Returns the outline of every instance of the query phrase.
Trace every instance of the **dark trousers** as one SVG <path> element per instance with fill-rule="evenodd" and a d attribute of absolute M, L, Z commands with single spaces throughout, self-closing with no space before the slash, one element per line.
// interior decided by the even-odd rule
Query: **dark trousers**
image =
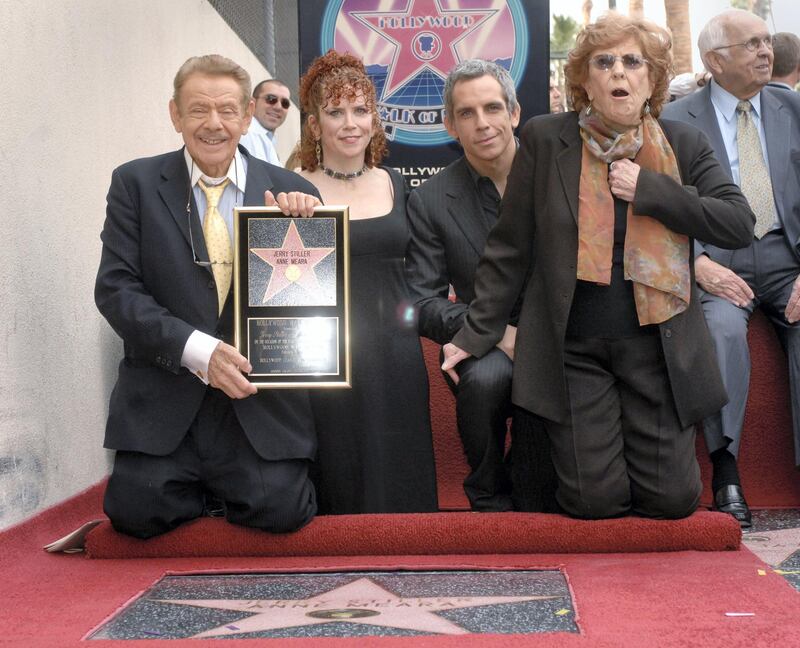
<path fill-rule="evenodd" d="M 555 497 L 558 482 L 551 454 L 551 446 L 543 420 L 538 416 L 518 406 L 513 407 L 511 433 L 513 450 L 511 465 L 512 497 L 514 510 L 528 512 L 561 512 Z"/>
<path fill-rule="evenodd" d="M 553 458 L 559 482 L 557 493 L 557 501 L 567 513 L 580 518 L 610 518 L 632 513 L 653 518 L 680 518 L 691 514 L 697 507 L 701 491 L 700 473 L 695 454 L 695 427 L 683 428 L 678 419 L 659 338 L 656 334 L 636 337 L 614 340 L 591 338 L 567 338 L 565 345 L 565 372 L 572 419 L 569 425 L 544 420 L 553 448 Z"/>
<path fill-rule="evenodd" d="M 224 502 L 228 522 L 275 532 L 289 532 L 304 526 L 316 514 L 316 499 L 313 486 L 308 477 L 309 461 L 304 459 L 269 461 L 260 457 L 253 448 L 238 421 L 229 398 L 218 390 L 209 388 L 199 411 L 188 432 L 175 451 L 163 457 L 135 452 L 118 451 L 105 494 L 104 509 L 117 531 L 141 538 L 148 538 L 165 532 L 202 515 L 206 491 Z"/>
<path fill-rule="evenodd" d="M 505 445 L 507 430 L 507 419 L 512 414 L 511 399 L 511 388 L 512 362 L 503 351 L 495 348 L 481 358 L 471 357 L 458 364 L 460 382 L 455 386 L 447 374 L 443 374 L 456 399 L 457 426 L 471 471 L 464 482 L 464 489 L 473 510 L 488 511 L 504 511 L 512 509 L 510 468 L 505 456 Z"/>

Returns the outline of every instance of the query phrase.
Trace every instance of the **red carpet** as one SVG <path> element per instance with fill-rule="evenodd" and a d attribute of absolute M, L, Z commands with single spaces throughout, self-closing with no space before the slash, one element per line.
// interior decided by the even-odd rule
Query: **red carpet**
<path fill-rule="evenodd" d="M 681 552 L 650 554 L 546 554 L 322 557 L 87 560 L 83 557 L 47 554 L 39 547 L 100 513 L 100 488 L 94 488 L 80 497 L 0 535 L 4 604 L 0 609 L 0 644 L 30 648 L 86 648 L 81 638 L 165 573 L 207 571 L 237 572 L 332 571 L 339 569 L 508 569 L 559 568 L 565 573 L 571 588 L 581 634 L 426 636 L 415 638 L 262 640 L 258 645 L 296 648 L 406 647 L 463 648 L 591 647 L 638 648 L 642 646 L 724 648 L 780 647 L 797 645 L 800 634 L 800 595 L 747 550 L 716 552 Z M 163 644 L 174 648 L 218 645 L 205 640 L 176 640 Z M 152 641 L 103 642 L 102 646 L 154 646 Z M 255 642 L 243 639 L 227 639 L 225 645 L 253 646 Z M 725 612 L 751 612 L 754 616 L 728 617 Z"/>
<path fill-rule="evenodd" d="M 680 551 L 686 550 L 709 551 L 736 550 L 739 546 L 742 531 L 731 516 L 703 511 L 683 520 L 659 521 L 632 517 L 612 520 L 584 521 L 551 514 L 501 513 L 490 514 L 462 513 L 326 516 L 318 517 L 302 530 L 289 535 L 275 535 L 232 525 L 219 518 L 205 518 L 186 524 L 167 534 L 145 541 L 117 534 L 106 521 L 87 535 L 87 555 L 92 558 L 125 558 L 247 556 L 342 556 L 551 553 L 610 553 Z"/>

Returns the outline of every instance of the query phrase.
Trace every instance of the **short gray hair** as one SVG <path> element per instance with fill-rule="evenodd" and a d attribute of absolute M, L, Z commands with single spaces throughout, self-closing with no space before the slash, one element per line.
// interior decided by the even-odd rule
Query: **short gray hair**
<path fill-rule="evenodd" d="M 727 42 L 728 37 L 727 32 L 728 24 L 733 18 L 745 16 L 759 17 L 751 12 L 741 9 L 729 9 L 711 18 L 701 31 L 698 37 L 697 45 L 701 58 L 707 69 L 709 69 L 706 59 L 707 53 L 728 44 Z"/>
<path fill-rule="evenodd" d="M 449 119 L 453 112 L 453 91 L 456 84 L 461 81 L 470 80 L 486 76 L 490 76 L 497 80 L 500 85 L 509 114 L 515 112 L 518 106 L 515 85 L 508 71 L 503 67 L 493 62 L 481 59 L 467 59 L 458 63 L 449 73 L 444 86 L 444 98 L 445 112 Z"/>

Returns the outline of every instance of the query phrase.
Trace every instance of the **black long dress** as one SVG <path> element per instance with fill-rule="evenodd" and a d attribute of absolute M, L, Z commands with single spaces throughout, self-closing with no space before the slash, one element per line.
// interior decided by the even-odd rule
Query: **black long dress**
<path fill-rule="evenodd" d="M 394 206 L 390 213 L 380 217 L 350 221 L 350 241 L 352 390 L 312 390 L 312 402 L 319 445 L 314 473 L 320 514 L 436 511 L 437 507 L 435 470 L 429 413 L 429 387 L 414 315 L 404 275 L 404 255 L 409 236 L 405 209 L 406 193 L 402 177 L 392 169 L 385 169 L 390 173 L 394 190 Z"/>

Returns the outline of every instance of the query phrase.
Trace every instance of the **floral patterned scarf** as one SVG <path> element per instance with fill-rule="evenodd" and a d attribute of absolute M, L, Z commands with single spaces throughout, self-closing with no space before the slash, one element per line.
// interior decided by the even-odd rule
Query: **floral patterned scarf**
<path fill-rule="evenodd" d="M 590 114 L 584 109 L 578 117 L 583 146 L 578 215 L 579 240 L 577 274 L 578 279 L 606 285 L 610 284 L 614 231 L 614 201 L 608 183 L 608 164 L 618 159 L 631 158 L 643 168 L 668 175 L 682 184 L 674 154 L 659 124 L 651 115 L 646 114 L 638 127 L 619 132 L 605 124 L 599 116 Z M 640 326 L 661 323 L 682 312 L 688 307 L 691 293 L 689 259 L 689 240 L 687 236 L 673 232 L 654 218 L 644 215 L 633 215 L 632 205 L 628 204 L 627 227 L 624 248 L 624 278 L 633 281 L 635 302 Z"/>

